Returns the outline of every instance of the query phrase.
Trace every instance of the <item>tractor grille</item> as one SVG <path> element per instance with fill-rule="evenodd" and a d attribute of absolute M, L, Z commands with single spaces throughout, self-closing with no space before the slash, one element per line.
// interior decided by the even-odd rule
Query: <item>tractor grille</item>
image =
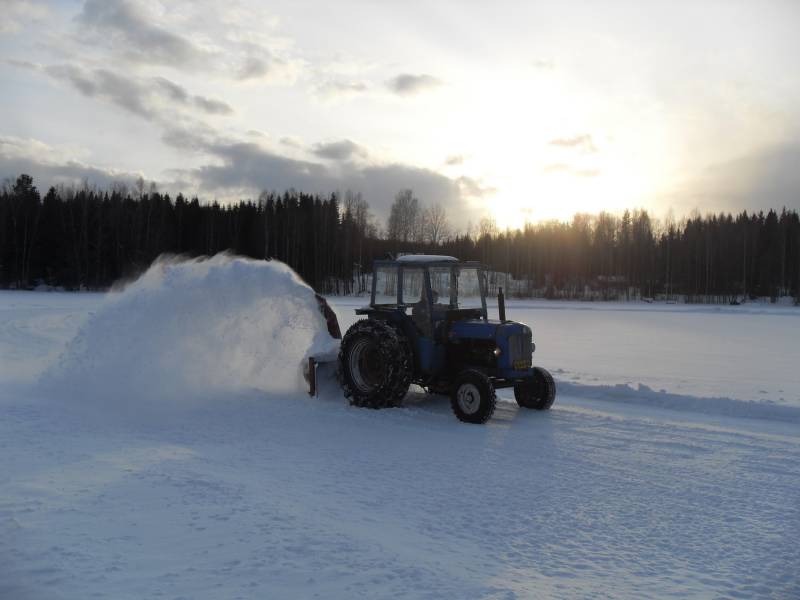
<path fill-rule="evenodd" d="M 514 334 L 509 337 L 509 348 L 511 365 L 515 369 L 526 369 L 530 367 L 532 362 L 532 332 L 528 330 L 521 334 Z"/>

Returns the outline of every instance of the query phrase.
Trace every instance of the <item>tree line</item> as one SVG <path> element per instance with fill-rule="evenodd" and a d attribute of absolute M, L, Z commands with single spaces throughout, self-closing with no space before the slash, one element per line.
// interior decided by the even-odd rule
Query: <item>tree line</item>
<path fill-rule="evenodd" d="M 119 183 L 106 190 L 84 187 L 51 187 L 42 197 L 30 176 L 22 175 L 0 187 L 0 287 L 29 289 L 41 285 L 78 289 L 105 289 L 118 279 L 135 276 L 162 254 L 211 255 L 224 250 L 258 259 L 275 258 L 288 264 L 321 293 L 347 294 L 367 291 L 372 260 L 404 252 L 449 253 L 465 260 L 478 260 L 492 267 L 492 292 L 502 284 L 510 295 L 592 299 L 655 298 L 724 302 L 760 297 L 800 296 L 800 220 L 796 211 L 783 209 L 756 213 L 693 215 L 680 219 L 655 220 L 644 210 L 625 211 L 621 216 L 603 212 L 597 215 L 578 214 L 569 222 L 554 221 L 525 225 L 522 229 L 501 231 L 490 217 L 482 219 L 475 230 L 455 233 L 441 204 L 424 205 L 410 190 L 401 190 L 396 196 L 384 228 L 375 220 L 365 199 L 358 193 L 313 195 L 293 190 L 263 193 L 256 199 L 227 204 L 165 194 L 141 180 L 131 189 Z"/>

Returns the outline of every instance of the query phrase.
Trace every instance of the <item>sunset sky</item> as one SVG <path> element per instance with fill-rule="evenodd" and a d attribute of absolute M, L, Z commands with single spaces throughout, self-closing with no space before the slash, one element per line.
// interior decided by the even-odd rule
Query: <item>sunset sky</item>
<path fill-rule="evenodd" d="M 411 188 L 424 204 L 442 203 L 457 228 L 491 214 L 502 228 L 551 218 L 570 219 L 573 213 L 643 207 L 659 217 L 709 211 L 800 207 L 800 2 L 683 2 L 392 2 L 213 1 L 102 0 L 50 2 L 0 0 L 0 179 L 30 172 L 41 189 L 58 182 L 84 181 L 103 187 L 115 180 L 156 182 L 160 190 L 198 194 L 203 200 L 256 198 L 260 190 L 361 191 L 381 221 L 398 189 Z"/>

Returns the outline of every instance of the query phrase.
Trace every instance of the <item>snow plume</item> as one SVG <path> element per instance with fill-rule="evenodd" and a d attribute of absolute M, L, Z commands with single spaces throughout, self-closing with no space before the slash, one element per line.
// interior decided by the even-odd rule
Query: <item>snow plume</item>
<path fill-rule="evenodd" d="M 159 258 L 140 278 L 111 293 L 70 343 L 58 363 L 43 376 L 42 384 L 66 390 L 70 401 L 108 406 L 111 411 L 130 414 L 159 407 L 170 409 L 211 401 L 248 389 L 273 394 L 300 393 L 304 388 L 301 366 L 311 352 L 329 351 L 336 342 L 329 336 L 312 290 L 284 263 L 257 261 L 222 254 L 206 259 Z"/>

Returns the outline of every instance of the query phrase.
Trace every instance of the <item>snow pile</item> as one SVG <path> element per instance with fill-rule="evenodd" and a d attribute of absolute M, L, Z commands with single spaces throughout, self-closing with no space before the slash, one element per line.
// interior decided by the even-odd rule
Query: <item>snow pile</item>
<path fill-rule="evenodd" d="M 112 292 L 71 341 L 56 366 L 43 375 L 42 384 L 66 391 L 71 401 L 88 401 L 132 413 L 145 405 L 168 406 L 190 405 L 237 391 L 254 389 L 273 394 L 299 393 L 305 388 L 301 367 L 309 354 L 328 351 L 337 343 L 329 335 L 312 290 L 285 264 L 244 259 L 222 254 L 209 259 L 160 258 L 142 276 L 119 292 Z"/>
<path fill-rule="evenodd" d="M 589 385 L 558 381 L 558 390 L 562 395 L 633 405 L 663 408 L 671 410 L 686 411 L 709 415 L 739 418 L 761 419 L 800 424 L 800 407 L 782 405 L 767 401 L 753 401 L 741 400 L 725 397 L 702 397 L 671 393 L 664 390 L 657 391 L 642 383 L 634 387 L 627 384 L 605 385 Z"/>

